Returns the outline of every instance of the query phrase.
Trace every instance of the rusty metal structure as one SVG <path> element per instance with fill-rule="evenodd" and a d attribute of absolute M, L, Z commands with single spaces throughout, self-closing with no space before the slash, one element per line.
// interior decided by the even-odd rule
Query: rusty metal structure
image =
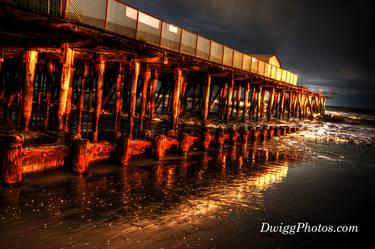
<path fill-rule="evenodd" d="M 2 178 L 4 182 L 11 183 L 20 182 L 23 173 L 63 166 L 65 158 L 71 157 L 74 172 L 85 173 L 90 162 L 108 158 L 115 151 L 122 165 L 127 165 L 132 155 L 144 154 L 149 148 L 156 159 L 162 159 L 167 149 L 174 146 L 178 147 L 182 154 L 187 155 L 189 148 L 195 144 L 206 150 L 213 143 L 223 145 L 224 141 L 237 141 L 238 131 L 231 130 L 226 136 L 223 130 L 213 135 L 205 126 L 211 117 L 226 123 L 233 121 L 259 120 L 276 118 L 303 117 L 324 113 L 326 97 L 297 85 L 297 75 L 257 56 L 244 53 L 169 23 L 116 0 L 0 0 L 0 106 L 1 123 L 24 132 L 35 130 L 56 131 L 61 141 L 60 145 L 23 148 L 24 139 L 22 134 L 11 134 L 5 137 L 2 149 Z M 202 129 L 201 135 L 182 133 L 179 129 L 180 118 L 189 113 L 200 116 Z M 156 112 L 169 113 L 169 127 L 166 135 L 153 133 L 153 120 Z M 240 133 L 254 135 L 267 139 L 285 128 L 256 130 L 246 129 Z M 109 134 L 104 135 L 107 127 L 111 127 Z"/>

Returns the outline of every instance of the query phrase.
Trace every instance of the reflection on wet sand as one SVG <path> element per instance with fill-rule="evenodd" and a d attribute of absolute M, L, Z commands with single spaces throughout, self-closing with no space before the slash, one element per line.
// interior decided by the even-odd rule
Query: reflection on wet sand
<path fill-rule="evenodd" d="M 83 239 L 89 232 L 91 246 L 111 236 L 110 243 L 115 243 L 117 236 L 137 236 L 139 226 L 154 232 L 164 226 L 175 228 L 188 224 L 202 224 L 209 221 L 212 217 L 220 217 L 227 212 L 228 207 L 234 206 L 256 210 L 263 209 L 263 192 L 268 188 L 283 181 L 287 175 L 289 163 L 299 159 L 298 155 L 291 156 L 289 151 L 280 151 L 276 148 L 267 148 L 262 144 L 250 144 L 229 147 L 202 153 L 194 153 L 187 158 L 173 157 L 164 161 L 142 166 L 140 162 L 134 167 L 122 168 L 111 165 L 96 165 L 91 168 L 86 177 L 80 177 L 73 174 L 49 184 L 40 183 L 31 176 L 32 180 L 18 187 L 1 189 L 1 219 L 0 228 L 9 230 L 9 236 L 0 238 L 1 245 L 11 245 L 20 233 L 16 231 L 24 231 L 25 238 L 31 236 L 22 227 L 36 223 L 40 227 L 51 225 L 50 229 L 36 229 L 34 239 L 30 243 L 39 243 L 36 238 L 58 235 L 50 246 L 58 246 L 69 245 L 63 233 L 67 229 L 73 233 L 71 237 L 77 245 L 88 238 Z M 94 236 L 108 226 L 112 227 L 110 232 Z M 53 171 L 47 176 L 33 176 L 36 177 L 55 177 Z M 44 219 L 35 218 L 35 212 Z"/>

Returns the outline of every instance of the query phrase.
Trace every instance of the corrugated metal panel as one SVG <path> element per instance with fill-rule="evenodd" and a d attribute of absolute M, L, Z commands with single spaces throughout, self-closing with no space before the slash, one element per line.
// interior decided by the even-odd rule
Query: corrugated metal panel
<path fill-rule="evenodd" d="M 258 73 L 258 59 L 254 58 L 256 57 L 251 57 L 251 72 L 254 73 Z"/>
<path fill-rule="evenodd" d="M 298 79 L 298 75 L 296 74 L 295 73 L 294 82 L 293 81 L 294 85 L 297 85 Z"/>
<path fill-rule="evenodd" d="M 286 79 L 286 83 L 289 83 L 290 81 L 290 73 L 291 72 L 287 71 Z"/>
<path fill-rule="evenodd" d="M 270 77 L 271 75 L 271 65 L 268 63 L 266 63 L 265 69 L 265 73 L 263 74 L 267 77 Z"/>
<path fill-rule="evenodd" d="M 271 77 L 272 79 L 276 79 L 276 67 L 274 66 L 272 66 L 271 71 Z"/>
<path fill-rule="evenodd" d="M 265 74 L 265 62 L 264 62 L 260 60 L 259 59 L 258 70 L 258 74 L 264 76 Z"/>
<path fill-rule="evenodd" d="M 136 30 L 137 22 L 137 10 L 127 6 L 117 1 L 113 0 L 109 0 L 108 5 L 107 30 L 124 35 L 131 38 L 135 39 Z"/>
<path fill-rule="evenodd" d="M 191 55 L 206 59 L 210 59 L 211 61 L 255 73 L 291 84 L 297 85 L 298 76 L 285 70 L 278 68 L 279 62 L 276 56 L 269 57 L 269 63 L 257 59 L 251 56 L 232 49 L 188 31 L 182 29 L 138 10 L 130 7 L 117 0 L 67 0 L 62 2 L 63 7 L 66 11 L 65 15 L 67 19 L 116 33 L 170 49 Z M 34 12 L 52 15 L 59 15 L 60 11 L 60 0 L 1 0 L 16 6 L 28 9 Z"/>
<path fill-rule="evenodd" d="M 242 69 L 242 65 L 243 53 L 242 53 L 238 51 L 234 50 L 234 56 L 233 67 L 240 69 Z"/>
<path fill-rule="evenodd" d="M 138 31 L 137 38 L 139 40 L 145 41 L 150 43 L 152 44 L 159 45 L 160 43 L 161 22 L 160 20 L 156 18 L 139 11 Z"/>
<path fill-rule="evenodd" d="M 179 51 L 180 47 L 181 32 L 181 28 L 178 27 L 171 24 L 170 24 L 163 22 L 161 46 L 164 47 L 174 50 Z"/>
<path fill-rule="evenodd" d="M 224 57 L 223 64 L 228 66 L 232 66 L 233 64 L 233 49 L 229 48 L 225 46 L 224 47 Z"/>
<path fill-rule="evenodd" d="M 205 59 L 209 59 L 210 47 L 210 40 L 207 39 L 200 36 L 198 36 L 197 53 L 197 57 L 199 57 Z"/>
<path fill-rule="evenodd" d="M 282 69 L 282 76 L 281 80 L 282 82 L 286 82 L 286 70 Z"/>
<path fill-rule="evenodd" d="M 277 68 L 276 75 L 276 80 L 281 81 L 282 71 L 282 69 L 281 68 Z"/>
<path fill-rule="evenodd" d="M 67 3 L 67 12 L 66 14 L 67 18 L 72 20 L 76 22 L 84 23 L 88 25 L 93 26 L 104 29 L 106 16 L 107 0 L 68 0 Z"/>
<path fill-rule="evenodd" d="M 184 53 L 192 55 L 195 55 L 196 53 L 197 35 L 191 32 L 184 30 L 182 32 L 182 38 L 181 51 Z"/>
<path fill-rule="evenodd" d="M 211 41 L 211 47 L 210 60 L 217 63 L 222 63 L 223 57 L 223 45 L 220 44 L 215 42 Z"/>
<path fill-rule="evenodd" d="M 243 63 L 243 70 L 244 70 L 249 72 L 250 70 L 251 59 L 249 55 L 244 54 Z"/>

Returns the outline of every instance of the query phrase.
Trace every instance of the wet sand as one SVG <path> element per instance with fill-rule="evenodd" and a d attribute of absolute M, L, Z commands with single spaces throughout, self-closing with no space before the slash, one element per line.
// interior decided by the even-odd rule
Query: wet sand
<path fill-rule="evenodd" d="M 0 186 L 0 248 L 285 248 L 358 248 L 358 243 L 367 239 L 366 233 L 372 231 L 370 221 L 373 216 L 372 190 L 375 170 L 375 150 L 372 146 L 362 147 L 355 145 L 310 140 L 299 136 L 287 136 L 255 145 L 228 147 L 221 151 L 214 150 L 204 153 L 193 150 L 187 159 L 172 154 L 163 162 L 140 158 L 132 161 L 132 165 L 127 168 L 108 163 L 91 166 L 87 175 L 79 176 L 69 172 L 57 171 L 26 176 L 21 186 Z M 294 235 L 283 235 L 279 233 L 260 233 L 262 221 L 275 225 L 286 224 L 295 225 L 299 222 L 307 222 L 311 225 L 358 225 L 360 233 L 298 233 Z"/>

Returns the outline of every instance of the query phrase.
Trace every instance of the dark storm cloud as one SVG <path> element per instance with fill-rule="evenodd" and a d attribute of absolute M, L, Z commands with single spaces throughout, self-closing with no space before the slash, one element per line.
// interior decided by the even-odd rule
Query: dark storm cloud
<path fill-rule="evenodd" d="M 374 71 L 373 46 L 374 39 L 369 35 L 373 28 L 370 22 L 373 18 L 372 9 L 369 1 L 350 2 L 285 0 L 281 1 L 261 0 L 160 0 L 126 0 L 124 2 L 180 26 L 223 43 L 247 53 L 277 53 L 284 67 L 299 74 L 299 85 L 305 85 L 315 89 L 324 89 L 328 91 L 335 91 L 341 95 L 328 103 L 334 104 L 375 107 L 375 100 L 370 99 L 370 93 L 374 93 L 375 86 L 373 80 Z M 361 98 L 366 100 L 361 103 Z"/>

